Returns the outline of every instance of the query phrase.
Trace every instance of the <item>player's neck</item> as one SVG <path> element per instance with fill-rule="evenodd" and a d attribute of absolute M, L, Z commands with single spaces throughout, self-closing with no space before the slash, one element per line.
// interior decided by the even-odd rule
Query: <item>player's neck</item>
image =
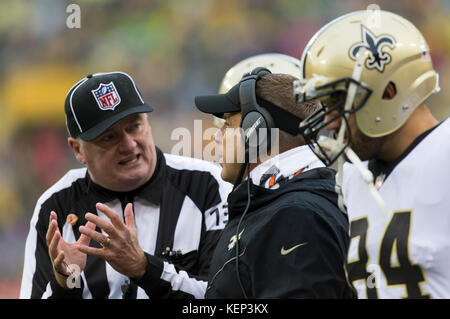
<path fill-rule="evenodd" d="M 413 142 L 418 136 L 440 123 L 431 113 L 426 105 L 423 104 L 414 110 L 410 117 L 402 127 L 395 132 L 391 134 L 383 145 L 379 154 L 378 158 L 387 162 L 391 162 L 397 159 Z"/>

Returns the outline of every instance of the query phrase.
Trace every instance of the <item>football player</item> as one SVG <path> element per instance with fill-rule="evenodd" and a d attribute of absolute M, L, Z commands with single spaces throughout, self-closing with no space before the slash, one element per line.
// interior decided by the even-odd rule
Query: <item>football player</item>
<path fill-rule="evenodd" d="M 439 91 L 438 76 L 432 65 L 429 48 L 423 36 L 413 24 L 399 15 L 384 11 L 358 11 L 342 16 L 327 24 L 314 35 L 305 48 L 301 59 L 302 77 L 294 84 L 298 102 L 319 99 L 323 107 L 300 124 L 301 128 L 312 149 L 327 166 L 339 163 L 343 200 L 349 216 L 351 241 L 347 261 L 348 280 L 353 283 L 359 298 L 450 298 L 450 197 L 446 186 L 450 177 L 447 161 L 450 156 L 450 123 L 448 119 L 440 123 L 430 112 L 424 101 L 433 93 Z M 320 133 L 323 128 L 335 133 L 327 136 Z"/>

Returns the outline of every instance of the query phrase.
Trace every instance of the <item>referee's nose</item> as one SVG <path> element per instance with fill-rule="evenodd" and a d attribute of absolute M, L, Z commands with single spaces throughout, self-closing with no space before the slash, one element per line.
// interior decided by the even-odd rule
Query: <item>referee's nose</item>
<path fill-rule="evenodd" d="M 123 153 L 132 152 L 136 148 L 137 144 L 137 142 L 134 135 L 129 133 L 125 131 L 123 131 L 120 137 L 119 144 L 118 143 L 119 152 Z"/>

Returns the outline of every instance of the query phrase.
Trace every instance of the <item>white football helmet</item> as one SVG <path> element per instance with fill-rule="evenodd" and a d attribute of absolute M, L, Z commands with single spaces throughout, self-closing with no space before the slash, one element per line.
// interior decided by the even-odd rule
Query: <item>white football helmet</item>
<path fill-rule="evenodd" d="M 320 147 L 315 149 L 318 155 L 326 165 L 331 165 L 350 143 L 350 141 L 331 157 L 320 146 L 319 131 L 333 121 L 341 117 L 345 121 L 349 113 L 355 113 L 356 123 L 361 132 L 370 137 L 379 137 L 387 135 L 399 129 L 407 120 L 413 111 L 428 97 L 439 90 L 438 75 L 432 65 L 428 46 L 423 36 L 413 24 L 399 15 L 385 11 L 374 12 L 366 10 L 349 13 L 334 20 L 323 27 L 313 36 L 305 48 L 301 60 L 301 75 L 294 88 L 299 103 L 315 99 L 323 101 L 335 98 L 333 105 L 325 105 L 302 122 L 301 127 L 305 138 L 310 144 L 314 143 Z M 339 114 L 325 123 L 325 116 L 337 110 Z M 386 97 L 385 92 L 388 85 L 394 90 L 394 96 Z M 361 55 L 359 68 L 356 60 Z"/>

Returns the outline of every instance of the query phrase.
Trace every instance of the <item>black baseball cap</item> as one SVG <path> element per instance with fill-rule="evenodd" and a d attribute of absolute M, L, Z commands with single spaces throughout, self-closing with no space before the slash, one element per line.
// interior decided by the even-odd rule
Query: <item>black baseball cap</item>
<path fill-rule="evenodd" d="M 239 94 L 239 83 L 230 89 L 227 93 L 221 94 L 207 95 L 195 96 L 195 105 L 200 111 L 205 113 L 212 114 L 217 117 L 223 118 L 224 113 L 229 113 L 240 112 L 241 110 Z"/>
<path fill-rule="evenodd" d="M 240 95 L 239 96 L 240 82 L 234 86 L 226 93 L 222 94 L 206 95 L 195 96 L 195 105 L 201 112 L 213 115 L 220 118 L 223 118 L 224 113 L 232 113 L 241 112 Z M 261 98 L 256 95 L 256 100 L 259 106 L 267 110 L 270 114 L 274 122 L 276 127 L 292 135 L 297 136 L 299 125 L 302 119 L 272 103 L 269 101 Z"/>
<path fill-rule="evenodd" d="M 71 137 L 79 137 L 84 140 L 91 141 L 98 137 L 118 121 L 132 114 L 152 112 L 152 107 L 145 103 L 133 79 L 127 74 L 123 72 L 112 72 L 108 73 L 102 73 L 90 74 L 78 82 L 71 88 L 66 96 L 65 105 L 66 122 L 67 128 Z"/>

